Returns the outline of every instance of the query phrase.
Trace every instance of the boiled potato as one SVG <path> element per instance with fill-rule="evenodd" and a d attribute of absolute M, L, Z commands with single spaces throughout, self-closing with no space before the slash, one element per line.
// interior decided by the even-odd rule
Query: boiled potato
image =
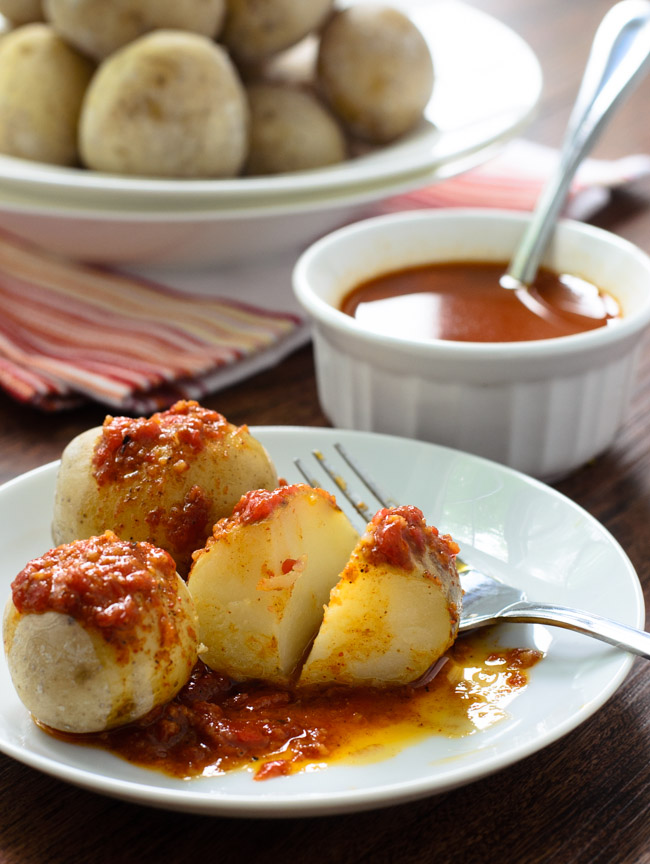
<path fill-rule="evenodd" d="M 331 18 L 322 32 L 317 63 L 317 82 L 326 100 L 351 133 L 376 144 L 390 142 L 415 127 L 420 120 L 431 95 L 433 83 L 433 64 L 427 44 L 417 27 L 403 13 L 388 7 L 363 4 L 339 11 Z"/>
<path fill-rule="evenodd" d="M 0 14 L 4 16 L 13 24 L 17 26 L 43 20 L 43 13 L 41 0 L 0 0 Z"/>
<path fill-rule="evenodd" d="M 251 131 L 246 173 L 250 175 L 264 175 L 313 169 L 341 162 L 346 158 L 346 141 L 339 124 L 313 93 L 306 90 L 277 84 L 260 84 L 248 86 L 247 91 L 251 113 Z"/>
<path fill-rule="evenodd" d="M 53 549 L 29 563 L 16 578 L 4 613 L 3 638 L 9 671 L 19 698 L 38 721 L 57 730 L 74 733 L 97 732 L 130 722 L 171 699 L 186 682 L 197 659 L 197 617 L 187 588 L 176 572 L 170 555 L 146 543 L 135 544 L 119 540 L 111 531 L 103 535 Z"/>
<path fill-rule="evenodd" d="M 61 36 L 81 51 L 96 60 L 102 60 L 120 48 L 144 34 L 155 29 L 180 29 L 198 33 L 211 38 L 216 37 L 222 26 L 225 10 L 225 0 L 178 0 L 168 3 L 155 0 L 55 0 L 44 0 L 43 6 L 46 17 Z"/>
<path fill-rule="evenodd" d="M 148 541 L 172 554 L 182 577 L 188 573 L 193 551 L 203 546 L 217 520 L 230 513 L 244 491 L 261 488 L 274 489 L 279 481 L 266 451 L 245 427 L 236 427 L 216 412 L 201 407 L 195 402 L 179 402 L 167 411 L 155 414 L 150 418 L 107 417 L 102 428 L 92 428 L 73 439 L 64 450 L 57 478 L 52 529 L 54 542 L 58 544 L 89 537 L 110 529 L 124 539 Z"/>
<path fill-rule="evenodd" d="M 449 648 L 456 638 L 461 610 L 461 589 L 455 565 L 456 544 L 425 523 L 422 513 L 417 508 L 407 506 L 379 511 L 356 547 L 336 586 L 332 590 L 323 621 L 301 673 L 300 684 L 398 685 L 414 682 Z"/>
<path fill-rule="evenodd" d="M 108 57 L 100 66 L 89 87 L 82 107 L 79 130 L 79 148 L 84 164 L 94 170 L 133 175 L 186 178 L 197 177 L 229 177 L 239 173 L 247 156 L 249 123 L 248 106 L 243 86 L 235 69 L 224 49 L 202 36 L 178 31 L 160 30 L 141 37 Z"/>
<path fill-rule="evenodd" d="M 259 678 L 280 683 L 288 682 L 321 621 L 324 604 L 357 539 L 357 534 L 332 497 L 322 490 L 299 484 L 282 487 L 270 493 L 252 492 L 242 498 L 231 517 L 218 523 L 204 550 L 196 552 L 188 583 L 199 617 L 199 639 L 206 649 L 200 656 L 207 665 L 238 680 Z"/>
<path fill-rule="evenodd" d="M 93 65 L 69 46 L 46 24 L 32 23 L 8 32 L 0 39 L 0 152 L 17 157 L 59 165 L 72 166 L 78 162 L 77 139 L 77 126 L 82 100 L 94 70 Z"/>
<path fill-rule="evenodd" d="M 332 9 L 334 0 L 266 0 L 262 3 L 257 0 L 226 0 L 227 11 L 225 24 L 220 39 L 238 61 L 246 63 L 255 63 L 295 44 L 320 26 Z"/>

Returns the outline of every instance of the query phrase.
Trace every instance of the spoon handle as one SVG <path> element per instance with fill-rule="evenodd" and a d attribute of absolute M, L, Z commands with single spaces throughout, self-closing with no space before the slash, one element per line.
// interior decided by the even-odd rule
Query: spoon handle
<path fill-rule="evenodd" d="M 650 634 L 592 613 L 581 611 L 558 605 L 520 601 L 503 610 L 495 618 L 495 622 L 504 620 L 521 623 L 539 623 L 562 627 L 600 640 L 650 660 Z"/>
<path fill-rule="evenodd" d="M 506 275 L 505 288 L 532 284 L 548 243 L 555 222 L 561 210 L 577 167 L 591 148 L 614 109 L 618 107 L 644 73 L 650 57 L 650 2 L 646 0 L 623 0 L 611 8 L 602 21 L 596 33 L 576 100 L 562 146 L 557 169 L 544 188 L 528 227 L 511 262 Z"/>

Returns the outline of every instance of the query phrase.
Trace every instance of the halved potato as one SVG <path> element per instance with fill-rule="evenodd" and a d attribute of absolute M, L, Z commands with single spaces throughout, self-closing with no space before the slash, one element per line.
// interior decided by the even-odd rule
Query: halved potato
<path fill-rule="evenodd" d="M 243 493 L 252 489 L 274 489 L 278 484 L 277 474 L 265 448 L 251 435 L 247 427 L 230 424 L 222 415 L 192 402 L 180 401 L 166 411 L 157 413 L 148 418 L 107 417 L 102 427 L 88 430 L 72 440 L 63 453 L 56 486 L 52 532 L 56 545 L 100 534 L 108 528 L 124 539 L 150 542 L 171 554 L 182 577 L 188 574 L 193 550 L 202 548 L 216 521 L 229 514 Z"/>
<path fill-rule="evenodd" d="M 111 531 L 100 536 L 61 546 L 28 563 L 14 581 L 4 615 L 3 638 L 9 671 L 19 698 L 38 721 L 54 729 L 74 733 L 97 732 L 130 722 L 172 698 L 186 682 L 197 659 L 197 618 L 188 588 L 177 574 L 171 556 L 147 543 L 131 543 L 119 540 Z"/>
<path fill-rule="evenodd" d="M 258 678 L 281 683 L 288 682 L 321 621 L 324 604 L 359 536 L 331 495 L 320 489 L 298 484 L 279 488 L 272 492 L 252 492 L 242 497 L 231 518 L 218 522 L 204 550 L 197 553 L 187 582 L 199 615 L 199 639 L 206 647 L 200 658 L 212 668 L 239 680 Z"/>
<path fill-rule="evenodd" d="M 301 673 L 299 684 L 399 685 L 412 682 L 421 676 L 451 645 L 456 638 L 461 608 L 461 589 L 455 565 L 456 544 L 425 523 L 422 512 L 415 507 L 405 506 L 378 511 L 360 540 L 331 595 L 322 624 Z"/>

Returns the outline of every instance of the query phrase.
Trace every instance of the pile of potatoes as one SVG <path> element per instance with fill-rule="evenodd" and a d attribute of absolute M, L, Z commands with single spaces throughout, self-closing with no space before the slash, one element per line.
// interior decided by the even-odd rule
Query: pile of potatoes
<path fill-rule="evenodd" d="M 0 153 L 45 163 L 119 174 L 171 178 L 218 178 L 272 174 L 313 169 L 342 162 L 365 148 L 388 144 L 416 127 L 433 90 L 433 64 L 425 38 L 406 15 L 388 6 L 365 4 L 336 9 L 336 0 L 177 0 L 173 3 L 143 0 L 0 0 L 0 11 L 8 25 L 0 40 Z"/>

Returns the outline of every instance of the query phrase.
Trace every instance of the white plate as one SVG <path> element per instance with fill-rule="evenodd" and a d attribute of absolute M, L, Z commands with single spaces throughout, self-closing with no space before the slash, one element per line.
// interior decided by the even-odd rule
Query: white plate
<path fill-rule="evenodd" d="M 632 657 L 591 639 L 554 628 L 513 625 L 503 629 L 503 641 L 516 645 L 536 644 L 548 654 L 531 672 L 530 686 L 508 707 L 509 717 L 487 730 L 457 740 L 434 736 L 385 760 L 368 765 L 340 765 L 256 783 L 246 771 L 236 771 L 217 777 L 180 781 L 129 764 L 105 752 L 58 741 L 38 730 L 16 696 L 3 658 L 0 662 L 0 750 L 28 765 L 88 789 L 135 802 L 176 810 L 217 815 L 259 817 L 299 817 L 382 807 L 428 796 L 468 783 L 504 767 L 552 743 L 588 718 L 615 692 L 631 666 Z M 396 498 L 422 508 L 429 521 L 455 536 L 467 561 L 525 589 L 534 599 L 559 602 L 604 614 L 633 626 L 642 627 L 644 610 L 641 588 L 632 565 L 612 536 L 581 508 L 543 484 L 489 461 L 431 444 L 366 433 L 315 429 L 260 427 L 252 431 L 267 446 L 282 476 L 299 479 L 292 460 L 317 448 L 329 453 L 333 441 L 340 440 Z M 1 549 L 0 593 L 8 595 L 10 582 L 27 560 L 49 549 L 52 500 L 57 466 L 54 462 L 0 487 L 0 521 L 4 532 Z"/>
<path fill-rule="evenodd" d="M 256 206 L 271 200 L 289 200 L 391 182 L 407 175 L 429 171 L 450 161 L 455 161 L 514 134 L 531 116 L 541 93 L 542 76 L 537 59 L 523 40 L 504 25 L 481 12 L 454 0 L 394 0 L 393 4 L 404 9 L 418 25 L 430 44 L 436 72 L 434 90 L 424 121 L 417 130 L 396 143 L 340 165 L 316 170 L 268 177 L 213 180 L 176 180 L 130 177 L 46 165 L 0 155 L 0 190 L 10 195 L 17 194 L 55 206 L 63 204 L 134 211 L 161 208 L 178 211 L 239 205 L 246 201 Z M 371 0 L 350 0 L 351 5 Z"/>

